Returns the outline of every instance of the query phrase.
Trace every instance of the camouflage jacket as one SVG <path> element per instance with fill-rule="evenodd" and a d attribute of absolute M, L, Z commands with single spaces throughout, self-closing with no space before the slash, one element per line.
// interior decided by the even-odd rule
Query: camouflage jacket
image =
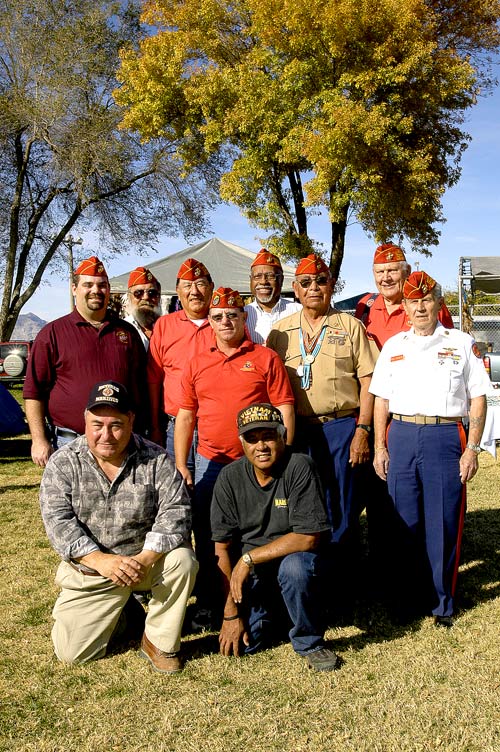
<path fill-rule="evenodd" d="M 57 553 L 66 561 L 100 550 L 106 553 L 133 555 L 145 548 L 160 553 L 165 553 L 190 540 L 191 522 L 191 504 L 185 485 L 174 464 L 162 448 L 133 433 L 128 456 L 115 479 L 111 482 L 100 468 L 90 451 L 84 435 L 52 454 L 43 474 L 40 491 L 41 513 L 49 541 Z"/>

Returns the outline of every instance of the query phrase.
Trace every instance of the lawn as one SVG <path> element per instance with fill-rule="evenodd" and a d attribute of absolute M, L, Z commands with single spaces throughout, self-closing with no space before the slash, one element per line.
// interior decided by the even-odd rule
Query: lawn
<path fill-rule="evenodd" d="M 58 559 L 49 546 L 39 517 L 37 494 L 41 472 L 29 461 L 29 438 L 14 439 L 0 439 L 0 513 L 2 536 L 1 583 L 2 620 L 0 749 L 18 752 L 86 752 L 107 751 L 194 752 L 324 752 L 400 752 L 404 751 L 495 752 L 500 751 L 500 463 L 483 452 L 480 473 L 470 484 L 460 580 L 460 615 L 453 630 L 436 629 L 430 618 L 420 619 L 404 627 L 393 624 L 374 603 L 359 601 L 351 623 L 333 625 L 327 634 L 331 646 L 343 656 L 343 668 L 332 674 L 311 673 L 287 643 L 252 658 L 227 659 L 217 655 L 216 635 L 186 636 L 184 644 L 188 659 L 184 673 L 173 677 L 157 675 L 132 647 L 87 666 L 67 667 L 54 660 L 50 638 L 51 608 L 57 593 L 53 578 Z"/>

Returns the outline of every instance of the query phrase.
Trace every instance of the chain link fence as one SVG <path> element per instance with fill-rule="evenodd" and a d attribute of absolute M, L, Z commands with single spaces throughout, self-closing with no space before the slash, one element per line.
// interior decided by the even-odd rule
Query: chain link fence
<path fill-rule="evenodd" d="M 488 304 L 480 304 L 468 305 L 466 313 L 467 315 L 463 317 L 463 329 L 471 334 L 478 344 L 481 350 L 485 351 L 500 351 L 500 303 L 496 304 L 486 303 Z M 455 326 L 459 327 L 459 305 L 447 305 L 453 318 Z"/>

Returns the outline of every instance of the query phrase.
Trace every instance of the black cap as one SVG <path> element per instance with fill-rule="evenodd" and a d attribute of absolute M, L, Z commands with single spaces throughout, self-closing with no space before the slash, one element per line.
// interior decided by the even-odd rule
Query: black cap
<path fill-rule="evenodd" d="M 112 407 L 124 414 L 133 410 L 132 402 L 125 386 L 118 382 L 112 381 L 102 381 L 94 385 L 91 390 L 86 408 L 89 410 L 101 406 L 105 406 Z"/>
<path fill-rule="evenodd" d="M 278 428 L 284 425 L 281 412 L 272 405 L 268 403 L 255 403 L 243 409 L 239 412 L 237 417 L 238 433 L 240 436 L 248 431 L 263 428 Z"/>

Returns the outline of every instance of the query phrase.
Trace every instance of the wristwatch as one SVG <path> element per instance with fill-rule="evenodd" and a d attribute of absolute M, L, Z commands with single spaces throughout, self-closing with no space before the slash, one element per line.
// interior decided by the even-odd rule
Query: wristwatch
<path fill-rule="evenodd" d="M 471 443 L 473 442 L 468 442 L 466 446 L 466 448 L 470 449 L 476 453 L 478 455 L 480 454 L 482 450 L 479 444 Z"/>
<path fill-rule="evenodd" d="M 356 428 L 360 428 L 364 430 L 368 433 L 370 433 L 372 429 L 372 426 L 367 424 L 357 424 Z"/>
<path fill-rule="evenodd" d="M 250 572 L 253 572 L 254 567 L 254 563 L 249 553 L 246 553 L 242 555 L 242 559 L 244 563 L 249 567 Z"/>

